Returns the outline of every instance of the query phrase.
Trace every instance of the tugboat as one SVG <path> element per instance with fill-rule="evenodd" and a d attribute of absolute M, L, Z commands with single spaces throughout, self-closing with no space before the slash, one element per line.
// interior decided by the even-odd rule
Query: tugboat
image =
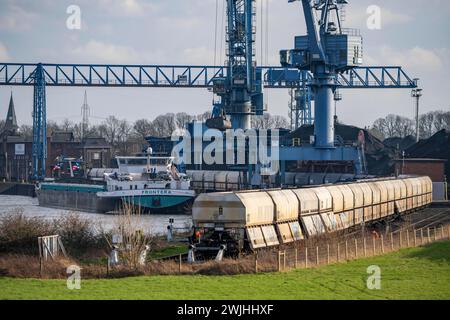
<path fill-rule="evenodd" d="M 117 199 L 139 207 L 145 212 L 146 211 L 162 213 L 174 210 L 181 213 L 190 213 L 191 207 L 196 194 L 190 187 L 190 179 L 186 174 L 180 173 L 174 163 L 174 157 L 159 157 L 148 155 L 147 156 L 127 157 L 117 157 L 118 171 L 109 174 L 105 174 L 106 190 L 96 193 L 99 198 Z"/>

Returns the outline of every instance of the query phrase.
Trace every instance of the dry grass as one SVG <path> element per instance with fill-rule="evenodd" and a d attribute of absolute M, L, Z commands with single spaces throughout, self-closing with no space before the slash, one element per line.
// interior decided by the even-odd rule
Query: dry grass
<path fill-rule="evenodd" d="M 75 213 L 69 213 L 68 215 L 52 220 L 48 220 L 37 217 L 26 217 L 20 209 L 0 218 L 0 253 L 7 253 L 33 255 L 38 253 L 38 237 L 59 234 L 69 254 L 76 256 L 80 256 L 86 251 L 93 248 L 105 247 L 106 243 L 103 235 L 95 232 L 95 226 L 90 220 L 86 219 Z"/>

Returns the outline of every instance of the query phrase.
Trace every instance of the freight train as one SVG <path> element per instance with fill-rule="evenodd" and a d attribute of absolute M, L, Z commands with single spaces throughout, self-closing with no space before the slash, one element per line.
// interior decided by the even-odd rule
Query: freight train
<path fill-rule="evenodd" d="M 193 245 L 198 252 L 214 252 L 224 248 L 231 255 L 246 250 L 254 250 L 291 243 L 302 239 L 363 225 L 369 225 L 424 208 L 432 202 L 432 182 L 428 176 L 408 177 L 362 180 L 351 183 L 335 184 L 306 188 L 245 191 L 200 194 L 193 204 L 193 222 L 194 228 Z"/>

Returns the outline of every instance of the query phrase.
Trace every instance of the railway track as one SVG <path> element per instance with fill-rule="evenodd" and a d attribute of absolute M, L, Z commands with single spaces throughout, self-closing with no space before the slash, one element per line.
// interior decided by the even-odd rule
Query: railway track
<path fill-rule="evenodd" d="M 427 208 L 411 213 L 402 220 L 393 220 L 387 223 L 382 232 L 394 232 L 413 228 L 417 230 L 422 229 L 431 228 L 445 224 L 446 222 L 450 223 L 450 208 L 446 207 L 447 208 Z M 179 261 L 180 255 L 176 255 L 155 259 L 158 261 Z M 349 237 L 364 233 L 365 230 L 360 228 L 357 230 L 348 233 L 343 237 Z M 182 262 L 186 262 L 188 257 L 187 252 L 181 255 Z"/>
<path fill-rule="evenodd" d="M 420 229 L 429 228 L 442 225 L 442 224 L 446 222 L 450 222 L 450 208 L 445 208 L 447 209 L 442 209 L 437 213 L 427 217 L 414 222 L 409 225 L 409 227 L 413 227 L 416 229 Z"/>

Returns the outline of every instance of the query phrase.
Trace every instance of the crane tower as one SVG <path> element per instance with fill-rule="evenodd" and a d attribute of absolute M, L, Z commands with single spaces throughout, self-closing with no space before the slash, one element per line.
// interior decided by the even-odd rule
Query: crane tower
<path fill-rule="evenodd" d="M 255 50 L 256 18 L 256 0 L 227 0 L 227 61 L 226 63 L 228 70 L 226 77 L 218 77 L 213 80 L 213 92 L 220 97 L 220 101 L 214 104 L 212 121 L 207 122 L 207 126 L 221 129 L 225 129 L 232 127 L 235 129 L 249 129 L 251 126 L 251 115 L 262 115 L 263 111 L 263 103 L 261 73 L 256 71 Z M 231 116 L 231 124 L 221 123 L 220 118 L 226 115 Z"/>
<path fill-rule="evenodd" d="M 312 75 L 312 81 L 310 85 L 315 102 L 314 125 L 314 137 L 313 142 L 315 149 L 315 154 L 319 156 L 317 160 L 337 160 L 333 153 L 340 153 L 336 149 L 334 123 L 333 100 L 338 87 L 337 80 L 338 75 L 362 64 L 362 38 L 358 30 L 352 29 L 343 29 L 341 22 L 340 9 L 347 4 L 347 0 L 301 0 L 307 29 L 307 35 L 295 37 L 295 48 L 291 50 L 284 50 L 280 51 L 281 65 L 289 67 L 295 67 L 301 70 L 310 71 Z M 299 0 L 287 0 L 291 3 Z"/>

